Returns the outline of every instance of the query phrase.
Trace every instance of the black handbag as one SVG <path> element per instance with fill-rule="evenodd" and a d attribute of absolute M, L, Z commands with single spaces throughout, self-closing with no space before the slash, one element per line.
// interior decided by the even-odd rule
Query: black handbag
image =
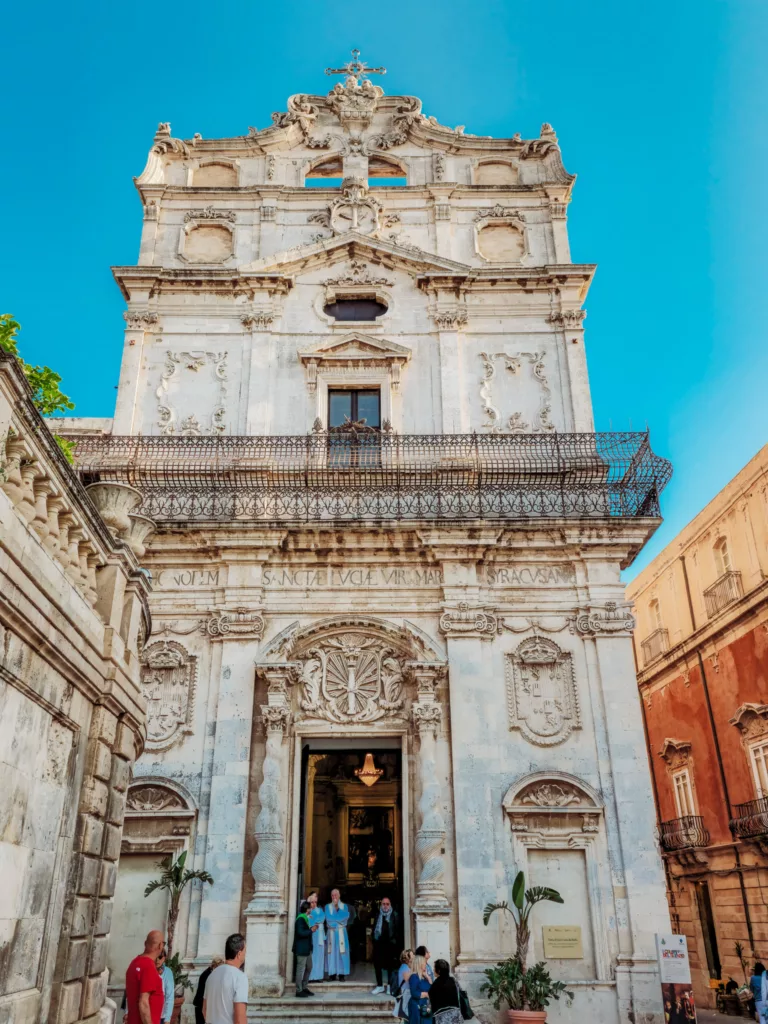
<path fill-rule="evenodd" d="M 420 1017 L 423 1018 L 429 1018 L 432 1016 L 432 1012 L 430 1003 L 428 999 L 419 999 Z"/>
<path fill-rule="evenodd" d="M 472 1020 L 475 1016 L 471 1006 L 467 993 L 461 988 L 457 981 L 456 982 L 459 998 L 459 1006 L 461 1014 L 463 1020 Z"/>

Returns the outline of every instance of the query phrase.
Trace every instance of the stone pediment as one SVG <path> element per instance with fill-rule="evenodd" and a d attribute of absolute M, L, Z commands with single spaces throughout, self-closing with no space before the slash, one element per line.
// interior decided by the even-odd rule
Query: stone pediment
<path fill-rule="evenodd" d="M 299 350 L 298 354 L 303 363 L 307 360 L 328 361 L 334 360 L 381 359 L 407 361 L 411 356 L 411 350 L 402 345 L 357 333 L 352 333 L 342 337 L 322 342 L 310 348 Z"/>
<path fill-rule="evenodd" d="M 239 268 L 240 275 L 273 273 L 278 272 L 283 276 L 305 272 L 320 266 L 329 266 L 343 259 L 365 258 L 376 263 L 386 259 L 386 269 L 401 268 L 413 274 L 436 273 L 460 274 L 464 275 L 472 272 L 470 266 L 412 247 L 407 247 L 391 241 L 368 237 L 352 230 L 337 237 L 300 246 L 255 261 Z"/>

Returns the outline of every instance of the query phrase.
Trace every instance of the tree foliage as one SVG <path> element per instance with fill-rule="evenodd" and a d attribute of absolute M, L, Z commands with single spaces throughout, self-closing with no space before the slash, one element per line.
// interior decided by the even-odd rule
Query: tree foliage
<path fill-rule="evenodd" d="M 60 389 L 61 377 L 48 366 L 32 365 L 23 360 L 19 352 L 17 335 L 20 329 L 19 323 L 9 314 L 0 314 L 0 349 L 17 358 L 32 391 L 32 402 L 43 416 L 53 416 L 74 409 L 75 405 Z M 73 443 L 55 434 L 56 440 L 69 462 L 73 461 Z"/>
<path fill-rule="evenodd" d="M 197 881 L 213 885 L 215 879 L 205 870 L 190 870 L 185 868 L 187 851 L 183 851 L 175 862 L 171 855 L 164 859 L 159 866 L 163 869 L 159 878 L 151 881 L 145 888 L 144 895 L 146 897 L 159 890 L 166 890 L 169 895 L 169 901 L 166 945 L 168 956 L 172 955 L 175 929 L 179 913 L 181 895 L 188 884 Z"/>

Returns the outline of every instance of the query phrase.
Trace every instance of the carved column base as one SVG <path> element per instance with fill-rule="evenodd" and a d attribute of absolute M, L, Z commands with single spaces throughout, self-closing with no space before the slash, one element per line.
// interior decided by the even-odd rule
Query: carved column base
<path fill-rule="evenodd" d="M 415 946 L 424 945 L 430 951 L 432 964 L 438 957 L 450 962 L 450 906 L 445 896 L 431 898 L 419 896 L 413 908 L 416 930 L 416 937 Z"/>
<path fill-rule="evenodd" d="M 278 895 L 274 910 L 268 906 L 267 893 L 255 895 L 245 912 L 246 926 L 246 951 L 245 972 L 248 978 L 249 992 L 249 1000 L 262 997 L 278 997 L 283 995 L 286 981 L 282 966 L 281 948 L 283 936 L 285 932 L 285 919 L 286 915 Z"/>

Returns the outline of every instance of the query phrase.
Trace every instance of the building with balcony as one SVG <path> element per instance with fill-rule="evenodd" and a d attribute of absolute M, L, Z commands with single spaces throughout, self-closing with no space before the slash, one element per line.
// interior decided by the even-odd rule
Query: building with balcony
<path fill-rule="evenodd" d="M 356 909 L 350 977 L 322 988 L 337 1001 L 312 1000 L 313 1019 L 372 1020 L 387 1014 L 386 996 L 371 997 L 370 933 L 378 899 L 388 894 L 402 913 L 404 943 L 449 958 L 482 1014 L 496 1016 L 479 995 L 484 969 L 515 948 L 500 919 L 483 926 L 484 904 L 508 897 L 516 872 L 563 891 L 565 904 L 541 907 L 530 956 L 544 958 L 542 925 L 580 927 L 583 956 L 552 963 L 558 977 L 573 982 L 578 1013 L 600 1022 L 663 1021 L 653 936 L 669 928 L 631 644 L 620 575 L 659 524 L 659 497 L 671 467 L 652 452 L 647 434 L 594 434 L 584 346 L 583 306 L 595 268 L 570 259 L 566 215 L 573 185 L 550 124 L 534 139 L 480 137 L 439 125 L 413 96 L 387 96 L 355 59 L 327 95 L 295 95 L 268 127 L 231 138 L 181 140 L 161 123 L 137 186 L 144 216 L 138 264 L 113 268 L 126 303 L 123 361 L 114 420 L 67 423 L 84 483 L 130 483 L 158 528 L 148 550 L 154 630 L 142 654 L 149 737 L 134 774 L 117 883 L 116 933 L 110 952 L 115 995 L 140 933 L 163 922 L 161 901 L 141 896 L 160 854 L 188 850 L 188 865 L 209 870 L 216 884 L 184 901 L 175 941 L 193 973 L 221 953 L 228 933 L 246 931 L 252 1019 L 293 1018 L 291 931 L 299 900 L 314 888 L 326 904 L 334 887 Z"/>
<path fill-rule="evenodd" d="M 633 602 L 636 619 L 635 650 L 658 810 L 660 843 L 666 865 L 669 904 L 674 928 L 687 934 L 697 1001 L 712 1004 L 711 978 L 743 980 L 734 944 L 739 941 L 748 956 L 768 953 L 765 881 L 768 864 L 768 548 L 768 445 L 712 500 L 627 588 L 627 598 Z"/>

